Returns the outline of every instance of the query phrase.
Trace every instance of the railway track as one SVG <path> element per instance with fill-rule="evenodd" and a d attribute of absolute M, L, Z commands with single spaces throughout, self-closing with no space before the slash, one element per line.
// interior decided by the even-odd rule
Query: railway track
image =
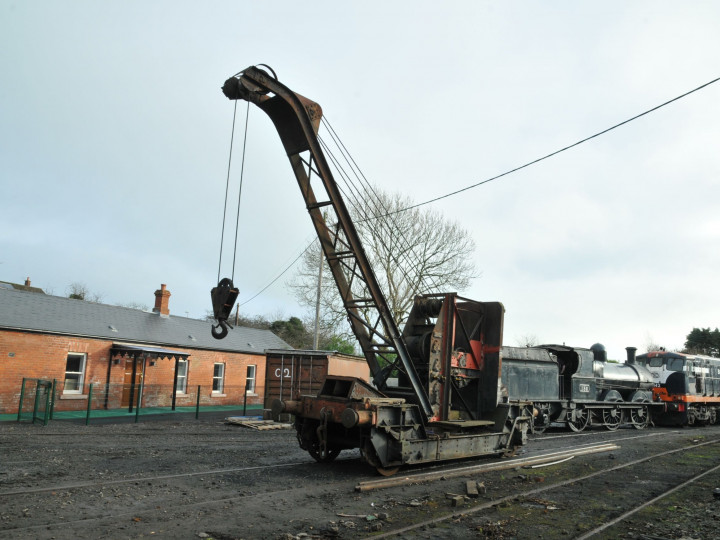
<path fill-rule="evenodd" d="M 554 492 L 570 487 L 581 495 L 588 484 L 596 485 L 600 482 L 606 485 L 616 484 L 620 490 L 627 485 L 627 477 L 623 476 L 612 478 L 614 474 L 629 469 L 637 479 L 640 475 L 643 467 L 662 471 L 666 465 L 677 467 L 677 453 L 690 453 L 708 446 L 720 448 L 720 439 L 715 439 L 705 442 L 692 444 L 676 449 L 655 453 L 648 456 L 619 465 L 582 475 L 575 476 L 547 485 L 526 489 L 521 489 L 494 500 L 477 504 L 471 508 L 446 513 L 433 519 L 413 524 L 412 526 L 396 528 L 372 538 L 386 538 L 403 535 L 447 521 L 465 519 L 480 512 L 499 507 L 504 508 L 506 514 L 526 514 L 522 507 L 530 500 L 538 509 L 545 505 L 546 512 L 549 508 L 555 511 L 562 509 L 553 505 L 549 499 L 539 500 L 540 495 L 552 499 Z M 720 452 L 706 457 L 698 467 L 700 471 L 685 480 L 685 475 L 679 474 L 658 482 L 662 487 L 660 493 L 654 494 L 659 488 L 650 489 L 641 501 L 629 501 L 626 507 L 604 508 L 609 512 L 596 513 L 594 519 L 590 513 L 583 514 L 582 520 L 575 523 L 574 530 L 560 531 L 560 536 L 582 540 L 598 537 L 616 538 L 620 535 L 609 534 L 609 530 L 641 511 L 658 503 L 667 497 L 714 473 L 720 480 L 720 465 L 716 464 Z M 535 536 L 524 536 L 528 538 L 554 536 L 540 534 L 540 519 L 532 519 L 536 526 Z M 710 536 L 700 538 L 717 538 L 717 530 L 709 531 Z M 565 492 L 562 498 L 572 500 L 573 496 Z M 566 519 L 566 523 L 573 523 L 574 519 Z M 621 508 L 623 512 L 613 516 Z M 564 510 L 574 512 L 572 507 Z M 708 498 L 712 498 L 708 489 Z"/>
<path fill-rule="evenodd" d="M 544 533 L 545 538 L 572 538 L 606 526 L 593 534 L 602 539 L 649 509 L 631 510 L 669 491 L 668 499 L 685 488 L 676 488 L 697 477 L 691 485 L 709 481 L 720 473 L 711 470 L 720 455 L 720 429 L 642 432 L 626 431 L 552 435 L 535 438 L 521 458 L 535 459 L 539 454 L 586 449 L 598 444 L 613 443 L 621 447 L 610 454 L 587 455 L 543 468 L 454 474 L 471 464 L 492 465 L 496 460 L 473 460 L 439 466 L 406 468 L 402 475 L 436 472 L 440 479 L 366 492 L 355 492 L 357 484 L 377 478 L 371 468 L 361 462 L 355 453 L 342 454 L 334 463 L 321 465 L 296 448 L 294 437 L 241 432 L 236 435 L 246 443 L 233 450 L 204 452 L 203 445 L 196 445 L 197 461 L 182 432 L 178 437 L 161 431 L 138 450 L 158 455 L 157 460 L 142 460 L 134 472 L 126 468 L 111 469 L 98 479 L 98 466 L 117 466 L 121 460 L 106 460 L 108 448 L 97 448 L 103 437 L 87 437 L 83 451 L 79 436 L 62 466 L 75 464 L 77 473 L 91 476 L 85 479 L 45 473 L 41 467 L 31 467 L 29 477 L 13 476 L 21 462 L 18 452 L 11 452 L 0 467 L 0 538 L 55 538 L 62 540 L 78 537 L 107 538 L 149 536 L 187 538 L 204 531 L 218 538 L 276 538 L 282 533 L 295 535 L 302 531 L 313 537 L 333 535 L 348 539 L 398 534 L 406 538 L 454 538 L 466 536 L 479 526 L 505 527 L 516 532 L 516 538 L 534 538 L 543 526 L 559 534 Z M 467 478 L 485 482 L 487 493 L 459 508 L 452 508 L 445 494 L 459 491 Z M 622 495 L 630 480 L 647 488 L 643 500 Z M 37 445 L 24 452 L 25 462 L 35 461 L 48 439 L 40 437 Z M 687 462 L 678 473 L 663 479 L 650 481 L 657 470 L 671 470 L 679 462 Z M 185 463 L 176 471 L 168 470 L 163 462 L 175 447 L 182 456 L 174 456 L 171 464 Z M 523 536 L 525 524 L 532 522 L 533 534 Z M 244 454 L 246 460 L 234 466 L 231 461 Z M 267 463 L 273 454 L 278 456 L 276 463 Z M 211 468 L 212 458 L 223 460 Z M 609 522 L 627 514 L 618 524 Z M 370 522 L 370 517 L 388 515 Z"/>

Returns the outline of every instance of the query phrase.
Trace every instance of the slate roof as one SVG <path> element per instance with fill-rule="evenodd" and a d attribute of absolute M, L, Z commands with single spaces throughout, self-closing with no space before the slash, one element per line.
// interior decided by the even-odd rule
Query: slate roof
<path fill-rule="evenodd" d="M 28 331 L 112 340 L 118 342 L 234 352 L 261 354 L 267 349 L 293 349 L 288 344 L 268 330 L 239 327 L 230 330 L 226 338 L 218 341 L 210 335 L 211 322 L 176 316 L 161 317 L 158 313 L 146 312 L 140 310 L 12 289 L 0 288 L 0 329 Z"/>
<path fill-rule="evenodd" d="M 0 281 L 0 288 L 22 290 L 42 294 L 46 293 L 40 288 L 27 285 L 9 282 L 4 281 Z"/>

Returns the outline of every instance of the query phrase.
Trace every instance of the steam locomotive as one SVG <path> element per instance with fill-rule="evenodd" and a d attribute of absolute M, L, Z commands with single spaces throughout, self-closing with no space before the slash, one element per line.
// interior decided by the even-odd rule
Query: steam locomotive
<path fill-rule="evenodd" d="M 605 347 L 598 343 L 589 349 L 562 345 L 546 345 L 525 348 L 511 347 L 501 347 L 502 372 L 501 381 L 501 399 L 509 403 L 528 401 L 533 402 L 533 418 L 532 431 L 538 433 L 553 425 L 564 425 L 577 432 L 581 431 L 592 425 L 601 425 L 610 430 L 617 430 L 621 425 L 629 424 L 638 429 L 646 428 L 651 422 L 651 409 L 656 408 L 653 398 L 654 377 L 651 371 L 642 363 L 636 361 L 634 347 L 627 347 L 627 359 L 625 364 L 608 362 Z"/>

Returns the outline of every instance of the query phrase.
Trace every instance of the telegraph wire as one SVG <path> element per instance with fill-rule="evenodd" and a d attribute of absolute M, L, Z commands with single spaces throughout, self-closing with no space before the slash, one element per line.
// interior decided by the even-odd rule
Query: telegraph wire
<path fill-rule="evenodd" d="M 331 155 L 336 167 L 344 178 L 346 184 L 349 189 L 358 193 L 357 200 L 362 200 L 364 191 L 365 198 L 370 200 L 372 204 L 371 213 L 367 211 L 350 198 L 350 203 L 356 208 L 356 212 L 364 218 L 357 221 L 359 223 L 375 220 L 386 215 L 391 216 L 396 214 L 389 211 L 373 186 L 366 178 L 364 174 L 326 117 L 323 117 L 323 122 L 335 144 L 358 181 L 359 186 L 354 186 L 349 180 L 341 165 L 335 157 Z M 404 280 L 413 291 L 413 296 L 419 292 L 423 292 L 439 288 L 434 276 L 427 276 L 418 282 L 410 277 L 408 270 L 418 271 L 419 263 L 409 257 L 408 250 L 411 254 L 415 250 L 412 244 L 401 227 L 396 227 L 400 237 L 400 244 L 405 248 L 400 256 L 408 267 L 406 271 L 404 266 L 387 246 L 382 234 L 376 235 L 379 241 L 388 252 L 396 264 Z M 322 140 L 323 147 L 328 147 Z M 429 286 L 426 280 L 432 281 Z"/>
<path fill-rule="evenodd" d="M 511 174 L 566 151 L 577 146 L 607 133 L 681 99 L 714 83 L 720 81 L 720 76 L 696 88 L 641 113 L 637 115 L 565 147 L 498 175 L 435 198 L 398 210 L 393 213 L 399 213 L 435 202 L 461 193 Z"/>
<path fill-rule="evenodd" d="M 382 215 L 366 218 L 369 219 L 377 219 L 397 214 L 445 199 L 499 179 L 536 164 L 605 134 L 642 117 L 647 115 L 720 81 L 720 76 L 710 81 L 665 102 L 621 122 L 567 146 L 517 167 L 495 176 L 446 194 Z M 312 241 L 301 254 L 273 280 L 254 296 L 240 305 L 245 305 L 267 289 L 273 284 L 293 266 L 311 246 Z M 233 120 L 233 133 L 234 131 L 234 118 Z"/>
<path fill-rule="evenodd" d="M 381 212 L 388 214 L 388 210 L 367 181 L 368 187 L 362 192 L 363 180 L 353 168 L 337 140 L 334 140 L 358 180 L 359 186 L 350 182 L 348 173 L 344 169 L 335 155 L 323 140 L 319 139 L 326 153 L 335 166 L 340 178 L 351 193 L 350 196 L 338 182 L 338 187 L 347 203 L 352 206 L 356 213 L 363 218 L 356 221 L 356 223 L 368 222 L 382 216 Z M 387 245 L 382 234 L 375 234 L 376 239 L 388 253 L 397 266 L 396 268 L 405 282 L 411 287 L 413 282 L 409 274 L 409 270 L 417 270 L 418 264 L 407 255 L 407 250 L 412 251 L 413 249 L 402 228 L 397 227 L 401 244 L 405 248 L 400 256 L 404 261 L 404 266 L 394 253 Z M 373 204 L 372 215 L 358 202 L 364 198 L 368 200 Z M 368 196 L 370 190 L 376 197 Z M 424 281 L 423 286 L 427 287 Z"/>
<path fill-rule="evenodd" d="M 294 266 L 297 262 L 314 244 L 315 240 L 312 240 L 307 246 L 288 266 L 269 283 L 259 291 L 253 296 L 247 300 L 242 303 L 240 303 L 238 307 L 242 307 L 254 299 L 266 290 L 285 274 L 289 270 Z"/>

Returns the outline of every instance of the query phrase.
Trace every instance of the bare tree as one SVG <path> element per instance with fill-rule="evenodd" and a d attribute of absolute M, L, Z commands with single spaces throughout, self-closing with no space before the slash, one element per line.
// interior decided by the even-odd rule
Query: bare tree
<path fill-rule="evenodd" d="M 534 347 L 540 344 L 540 342 L 536 334 L 525 334 L 520 336 L 516 338 L 516 345 L 520 347 Z"/>
<path fill-rule="evenodd" d="M 657 351 L 661 350 L 662 348 L 656 341 L 652 335 L 648 331 L 646 334 L 644 346 L 646 352 L 650 352 Z"/>
<path fill-rule="evenodd" d="M 88 287 L 84 283 L 78 282 L 72 282 L 67 289 L 67 294 L 69 298 L 82 300 L 90 302 L 99 303 L 103 300 L 103 295 L 98 293 L 91 293 Z"/>
<path fill-rule="evenodd" d="M 475 244 L 468 231 L 443 217 L 439 212 L 423 208 L 400 211 L 414 204 L 411 200 L 398 194 L 388 194 L 375 188 L 369 200 L 352 199 L 348 205 L 368 258 L 398 325 L 403 326 L 416 295 L 434 292 L 462 292 L 479 274 L 472 256 L 475 250 Z M 320 324 L 321 332 L 350 336 L 349 326 L 345 323 L 347 316 L 328 266 L 324 263 L 320 301 Z M 301 305 L 314 312 L 317 300 L 317 285 L 321 255 L 317 240 L 304 254 L 299 268 L 289 285 Z"/>
<path fill-rule="evenodd" d="M 133 309 L 144 311 L 150 311 L 150 308 L 145 304 L 138 302 L 137 302 L 131 301 L 133 302 L 119 303 L 114 304 L 119 307 L 123 307 Z"/>

